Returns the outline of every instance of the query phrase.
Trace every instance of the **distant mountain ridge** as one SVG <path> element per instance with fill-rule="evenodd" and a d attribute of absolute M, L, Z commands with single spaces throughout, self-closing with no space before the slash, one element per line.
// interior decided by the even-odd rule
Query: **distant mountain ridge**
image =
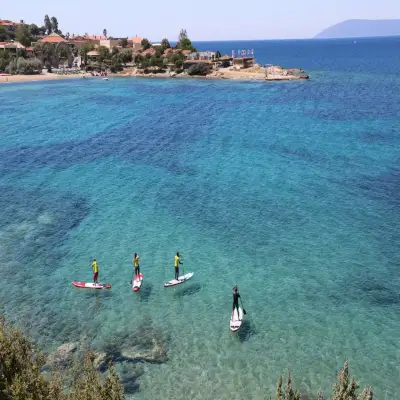
<path fill-rule="evenodd" d="M 351 19 L 352 20 L 347 20 L 332 26 L 324 30 L 314 37 L 317 39 L 338 38 L 368 37 L 383 36 L 395 36 L 400 35 L 400 19 L 375 20 Z"/>

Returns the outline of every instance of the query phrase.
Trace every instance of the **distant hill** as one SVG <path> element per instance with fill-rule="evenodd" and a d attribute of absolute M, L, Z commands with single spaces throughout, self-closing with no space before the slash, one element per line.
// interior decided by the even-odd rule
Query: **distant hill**
<path fill-rule="evenodd" d="M 354 19 L 350 20 L 347 20 L 332 26 L 324 30 L 314 37 L 318 39 L 335 38 L 360 37 L 390 36 L 395 36 L 400 35 L 400 19 L 384 20 L 369 20 Z"/>

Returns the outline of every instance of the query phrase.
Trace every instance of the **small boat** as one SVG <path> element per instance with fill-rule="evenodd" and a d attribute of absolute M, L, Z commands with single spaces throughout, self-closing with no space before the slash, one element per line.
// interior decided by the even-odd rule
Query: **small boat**
<path fill-rule="evenodd" d="M 104 77 L 103 80 L 108 81 L 109 80 L 108 77 Z"/>

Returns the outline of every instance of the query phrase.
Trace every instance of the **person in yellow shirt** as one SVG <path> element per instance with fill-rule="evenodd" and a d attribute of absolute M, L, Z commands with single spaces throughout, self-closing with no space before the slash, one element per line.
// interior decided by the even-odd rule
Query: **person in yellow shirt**
<path fill-rule="evenodd" d="M 96 285 L 98 282 L 98 265 L 96 259 L 93 259 L 92 265 L 93 271 L 93 280 Z"/>
<path fill-rule="evenodd" d="M 179 252 L 177 252 L 175 257 L 174 257 L 175 275 L 175 279 L 178 280 L 179 280 L 179 264 L 183 264 L 180 260 L 180 256 Z"/>
<path fill-rule="evenodd" d="M 133 263 L 134 267 L 134 277 L 139 277 L 140 271 L 139 259 L 139 255 L 136 253 L 134 253 Z"/>

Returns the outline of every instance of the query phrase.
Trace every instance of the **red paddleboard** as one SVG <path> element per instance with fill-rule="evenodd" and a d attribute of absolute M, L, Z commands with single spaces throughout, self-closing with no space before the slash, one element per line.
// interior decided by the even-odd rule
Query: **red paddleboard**
<path fill-rule="evenodd" d="M 139 290 L 142 285 L 143 281 L 144 278 L 142 273 L 140 273 L 138 277 L 138 275 L 135 275 L 135 277 L 132 283 L 132 288 L 134 292 L 140 291 Z"/>
<path fill-rule="evenodd" d="M 102 289 L 110 289 L 112 285 L 108 284 L 98 283 L 96 284 L 92 282 L 77 282 L 73 281 L 72 283 L 75 287 L 82 288 Z"/>

